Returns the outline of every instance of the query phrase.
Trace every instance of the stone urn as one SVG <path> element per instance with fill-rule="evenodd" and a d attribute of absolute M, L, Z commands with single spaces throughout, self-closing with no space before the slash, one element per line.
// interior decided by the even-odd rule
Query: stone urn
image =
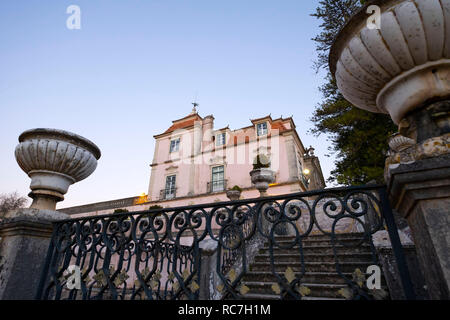
<path fill-rule="evenodd" d="M 227 190 L 226 194 L 228 198 L 232 201 L 235 201 L 240 199 L 241 192 L 240 190 L 230 189 L 231 190 Z"/>
<path fill-rule="evenodd" d="M 380 29 L 368 29 L 367 22 L 370 17 L 366 12 L 367 6 L 358 12 L 345 26 L 339 34 L 330 51 L 330 69 L 335 78 L 340 91 L 346 99 L 359 108 L 378 113 L 389 113 L 393 121 L 397 124 L 410 112 L 430 102 L 450 98 L 450 26 L 450 0 L 427 0 L 375 0 L 368 5 L 377 5 L 381 10 Z"/>
<path fill-rule="evenodd" d="M 251 180 L 260 193 L 261 197 L 266 196 L 267 196 L 267 189 L 269 188 L 269 184 L 274 182 L 275 180 L 274 173 L 271 169 L 267 168 L 258 168 L 260 169 L 255 169 L 250 172 Z"/>
<path fill-rule="evenodd" d="M 78 135 L 66 131 L 54 129 L 33 129 L 23 132 L 19 137 L 19 143 L 15 150 L 15 156 L 18 163 L 21 168 L 31 179 L 30 187 L 31 191 L 29 195 L 33 200 L 31 208 L 52 210 L 56 210 L 56 203 L 63 200 L 68 190 L 69 186 L 86 178 L 94 172 L 97 165 L 97 161 L 101 155 L 99 148 L 92 142 Z"/>
<path fill-rule="evenodd" d="M 330 69 L 343 96 L 357 107 L 373 112 L 389 114 L 394 123 L 398 124 L 400 136 L 393 137 L 389 142 L 393 154 L 386 160 L 385 175 L 390 204 L 408 223 L 415 241 L 416 251 L 431 299 L 450 299 L 450 246 L 447 235 L 450 234 L 448 215 L 450 202 L 450 0 L 372 0 L 351 18 L 337 36 L 330 52 Z M 367 12 L 374 5 L 380 9 L 379 30 L 367 22 L 373 19 Z M 406 276 L 408 270 L 403 265 L 402 282 L 405 288 L 413 288 Z M 404 290 L 408 299 L 413 298 L 412 289 Z"/>

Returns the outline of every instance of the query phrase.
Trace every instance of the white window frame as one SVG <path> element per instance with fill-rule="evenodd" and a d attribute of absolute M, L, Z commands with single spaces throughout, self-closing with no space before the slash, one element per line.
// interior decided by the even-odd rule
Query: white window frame
<path fill-rule="evenodd" d="M 175 174 L 169 174 L 171 175 L 167 175 L 166 178 L 164 190 L 164 199 L 172 199 L 175 197 L 176 187 L 176 180 L 177 175 Z M 174 177 L 173 182 L 172 181 L 168 188 L 168 179 Z M 173 191 L 169 193 L 168 191 Z"/>
<path fill-rule="evenodd" d="M 268 130 L 268 124 L 266 120 L 265 122 L 261 122 L 256 124 L 256 132 L 258 137 L 264 136 L 268 135 L 269 128 Z M 265 131 L 260 132 L 260 126 L 263 126 L 261 125 L 265 125 Z"/>
<path fill-rule="evenodd" d="M 171 139 L 170 141 L 169 152 L 171 153 L 178 152 L 180 147 L 180 142 L 181 142 L 180 138 L 174 138 L 176 139 Z M 172 148 L 173 144 L 172 146 L 173 141 L 175 144 L 173 149 Z M 175 143 L 177 141 L 179 142 Z M 176 147 L 176 151 L 175 149 Z"/>
<path fill-rule="evenodd" d="M 225 191 L 224 184 L 223 186 L 225 179 L 225 167 L 226 166 L 222 165 L 211 166 L 211 192 L 220 192 Z M 214 169 L 219 168 L 221 167 L 222 168 L 223 174 L 222 180 L 217 180 L 217 182 L 222 182 L 222 189 L 220 190 L 215 190 L 214 187 Z"/>
<path fill-rule="evenodd" d="M 227 133 L 224 132 L 216 134 L 216 146 L 222 146 L 226 144 L 226 134 Z"/>

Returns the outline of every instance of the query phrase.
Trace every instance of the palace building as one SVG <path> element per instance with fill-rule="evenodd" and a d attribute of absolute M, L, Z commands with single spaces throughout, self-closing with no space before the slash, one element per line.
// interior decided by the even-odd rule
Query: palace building
<path fill-rule="evenodd" d="M 73 215 L 93 215 L 106 214 L 126 210 L 131 211 L 141 211 L 157 206 L 166 208 L 223 201 L 229 201 L 225 192 L 236 186 L 241 190 L 241 200 L 259 197 L 259 192 L 252 183 L 249 174 L 258 155 L 265 155 L 270 161 L 270 169 L 274 171 L 275 181 L 269 186 L 268 195 L 279 195 L 326 188 L 325 183 L 318 157 L 314 155 L 314 148 L 305 148 L 298 134 L 292 117 L 272 119 L 271 115 L 249 121 L 249 126 L 235 130 L 228 127 L 218 129 L 214 127 L 214 117 L 210 115 L 201 117 L 195 108 L 199 105 L 195 104 L 191 113 L 184 117 L 173 121 L 171 126 L 162 133 L 155 135 L 155 147 L 150 176 L 148 194 L 127 198 L 62 209 L 60 211 Z"/>

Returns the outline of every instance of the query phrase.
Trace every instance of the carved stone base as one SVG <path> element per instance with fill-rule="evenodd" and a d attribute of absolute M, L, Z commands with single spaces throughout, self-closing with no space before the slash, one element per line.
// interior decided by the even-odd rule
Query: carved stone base
<path fill-rule="evenodd" d="M 389 290 L 390 296 L 392 300 L 405 300 L 403 288 L 401 283 L 396 261 L 392 248 L 388 247 L 377 248 L 378 258 L 383 269 L 383 273 Z M 419 269 L 417 255 L 414 246 L 403 245 L 403 251 L 414 288 L 417 300 L 427 300 L 429 299 L 421 270 Z"/>
<path fill-rule="evenodd" d="M 450 154 L 445 154 L 436 157 L 419 160 L 409 163 L 403 163 L 387 168 L 388 190 L 391 204 L 408 223 L 411 229 L 415 244 L 419 262 L 423 273 L 429 294 L 431 299 L 450 299 L 450 165 Z"/>
<path fill-rule="evenodd" d="M 68 215 L 54 211 L 33 209 L 20 209 L 20 210 L 8 212 L 0 223 L 0 235 L 1 239 L 0 246 L 0 300 L 27 300 L 34 299 L 40 279 L 42 268 L 44 264 L 52 232 L 52 222 L 57 220 L 68 219 Z"/>

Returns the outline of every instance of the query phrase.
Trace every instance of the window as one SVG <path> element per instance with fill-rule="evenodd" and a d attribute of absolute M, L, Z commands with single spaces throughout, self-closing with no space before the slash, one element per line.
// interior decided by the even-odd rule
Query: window
<path fill-rule="evenodd" d="M 262 136 L 267 135 L 268 132 L 267 127 L 267 122 L 265 122 L 257 124 L 257 134 L 258 136 Z"/>
<path fill-rule="evenodd" d="M 223 191 L 225 190 L 224 171 L 224 166 L 218 166 L 212 168 L 212 175 L 211 192 L 218 192 Z"/>
<path fill-rule="evenodd" d="M 163 198 L 167 199 L 171 199 L 175 197 L 176 187 L 176 175 L 166 176 L 166 185 L 164 195 L 166 196 Z"/>
<path fill-rule="evenodd" d="M 221 133 L 217 135 L 216 136 L 216 146 L 220 146 L 225 145 L 226 139 L 226 133 Z"/>
<path fill-rule="evenodd" d="M 171 140 L 170 145 L 170 153 L 174 152 L 178 152 L 179 150 L 180 139 L 178 138 L 179 139 Z"/>

